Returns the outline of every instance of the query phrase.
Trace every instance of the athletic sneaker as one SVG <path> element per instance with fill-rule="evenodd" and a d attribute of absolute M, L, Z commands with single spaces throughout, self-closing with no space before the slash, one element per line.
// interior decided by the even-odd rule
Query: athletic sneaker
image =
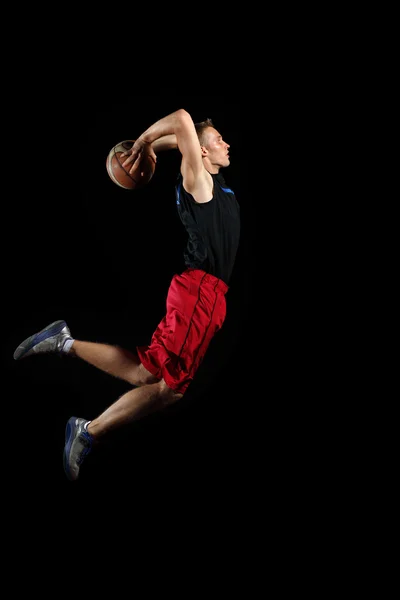
<path fill-rule="evenodd" d="M 63 459 L 64 468 L 67 478 L 71 481 L 78 479 L 80 466 L 85 458 L 92 448 L 93 438 L 87 430 L 87 425 L 91 422 L 82 418 L 78 418 L 73 416 L 67 422 L 65 433 L 65 443 Z"/>
<path fill-rule="evenodd" d="M 54 352 L 56 353 L 60 353 L 66 340 L 71 339 L 70 331 L 65 321 L 59 320 L 52 323 L 37 333 L 29 337 L 22 342 L 14 352 L 14 359 L 17 360 L 27 357 L 34 354 Z"/>

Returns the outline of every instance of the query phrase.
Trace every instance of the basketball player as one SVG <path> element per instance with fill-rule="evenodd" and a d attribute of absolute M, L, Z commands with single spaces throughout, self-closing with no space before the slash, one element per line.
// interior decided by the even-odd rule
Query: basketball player
<path fill-rule="evenodd" d="M 226 314 L 226 295 L 239 243 L 240 229 L 240 208 L 234 193 L 226 184 L 219 170 L 230 165 L 229 146 L 210 120 L 195 124 L 187 111 L 179 109 L 154 123 L 137 138 L 131 149 L 123 154 L 123 167 L 133 172 L 136 163 L 145 153 L 155 158 L 158 152 L 177 148 L 181 154 L 181 163 L 176 186 L 176 206 L 187 235 L 187 243 L 184 254 L 186 270 L 172 277 L 166 300 L 166 313 L 154 332 L 149 345 L 137 347 L 135 354 L 115 346 L 74 339 L 65 320 L 56 321 L 24 340 L 14 352 L 14 359 L 19 360 L 39 353 L 56 353 L 74 355 L 100 369 L 131 384 L 133 389 L 124 394 L 93 420 L 72 416 L 65 426 L 64 469 L 69 481 L 77 480 L 83 460 L 91 450 L 108 432 L 178 401 L 184 394 L 193 379 L 213 336 L 223 325 Z"/>

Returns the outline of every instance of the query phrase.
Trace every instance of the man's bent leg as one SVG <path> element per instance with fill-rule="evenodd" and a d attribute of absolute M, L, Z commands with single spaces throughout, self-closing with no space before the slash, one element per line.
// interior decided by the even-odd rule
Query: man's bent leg
<path fill-rule="evenodd" d="M 89 423 L 88 430 L 95 440 L 100 438 L 109 432 L 119 427 L 141 418 L 153 412 L 160 410 L 182 398 L 183 394 L 175 392 L 165 384 L 164 379 L 157 383 L 147 384 L 129 391 L 123 395 L 100 415 Z"/>
<path fill-rule="evenodd" d="M 157 383 L 144 385 L 126 393 L 94 420 L 90 421 L 82 418 L 72 417 L 67 421 L 64 451 L 64 469 L 67 476 L 71 481 L 78 479 L 81 465 L 84 459 L 91 450 L 94 442 L 99 441 L 101 437 L 118 428 L 153 412 L 160 410 L 182 398 L 183 394 L 174 392 L 162 380 Z"/>

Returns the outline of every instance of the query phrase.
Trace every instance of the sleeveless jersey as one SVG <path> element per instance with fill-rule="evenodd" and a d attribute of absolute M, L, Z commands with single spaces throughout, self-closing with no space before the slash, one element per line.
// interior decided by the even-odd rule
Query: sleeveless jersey
<path fill-rule="evenodd" d="M 179 215 L 189 237 L 184 252 L 184 261 L 187 268 L 201 269 L 228 284 L 231 276 L 239 243 L 240 231 L 240 207 L 233 191 L 226 184 L 222 174 L 212 174 L 214 186 L 212 199 L 208 202 L 197 204 L 192 195 L 183 188 L 183 179 L 180 173 L 175 187 L 176 203 Z"/>

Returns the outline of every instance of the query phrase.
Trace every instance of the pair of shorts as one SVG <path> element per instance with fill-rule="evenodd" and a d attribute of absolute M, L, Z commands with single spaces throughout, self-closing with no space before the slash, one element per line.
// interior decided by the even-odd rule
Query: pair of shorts
<path fill-rule="evenodd" d="M 197 370 L 203 359 L 211 340 L 217 331 L 221 328 L 226 316 L 226 300 L 225 295 L 228 290 L 227 284 L 216 277 L 198 269 L 187 269 L 182 273 L 173 276 L 168 292 L 166 302 L 166 314 L 157 327 L 148 346 L 138 346 L 137 351 L 143 366 L 158 379 L 164 379 L 167 386 L 179 393 L 184 393 L 191 382 Z"/>

